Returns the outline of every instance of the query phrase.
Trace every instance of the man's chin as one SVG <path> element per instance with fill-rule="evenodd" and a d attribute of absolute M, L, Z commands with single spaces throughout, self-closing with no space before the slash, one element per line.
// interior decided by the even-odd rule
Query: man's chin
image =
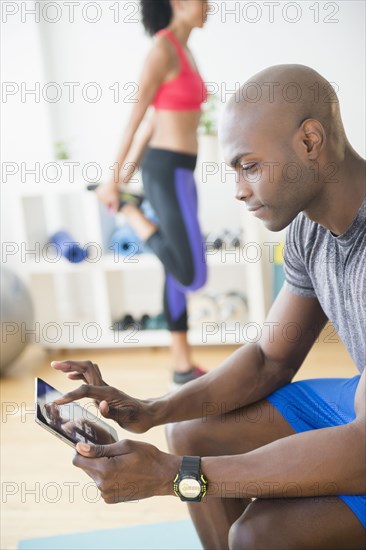
<path fill-rule="evenodd" d="M 262 220 L 264 225 L 269 231 L 276 232 L 282 231 L 284 229 L 292 222 L 290 221 L 286 221 L 274 218 L 270 219 Z"/>

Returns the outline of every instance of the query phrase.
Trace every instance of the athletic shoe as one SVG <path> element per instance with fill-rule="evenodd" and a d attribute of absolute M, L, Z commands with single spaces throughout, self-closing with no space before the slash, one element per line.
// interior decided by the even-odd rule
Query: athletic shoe
<path fill-rule="evenodd" d="M 168 326 L 165 317 L 163 313 L 156 314 L 158 315 L 148 317 L 145 321 L 144 329 L 148 330 L 159 330 L 168 329 Z"/>
<path fill-rule="evenodd" d="M 135 320 L 133 316 L 129 314 L 127 314 L 120 319 L 114 322 L 111 328 L 116 331 L 124 331 L 132 329 L 133 330 L 142 330 L 142 323 L 137 320 Z"/>
<path fill-rule="evenodd" d="M 195 366 L 188 372 L 180 372 L 174 371 L 172 388 L 178 388 L 189 382 L 194 380 L 206 374 L 208 372 L 199 367 Z"/>

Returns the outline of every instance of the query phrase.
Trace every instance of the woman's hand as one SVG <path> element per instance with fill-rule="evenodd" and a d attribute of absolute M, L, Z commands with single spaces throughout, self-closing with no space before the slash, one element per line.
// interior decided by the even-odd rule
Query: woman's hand
<path fill-rule="evenodd" d="M 98 186 L 96 190 L 97 196 L 99 201 L 107 207 L 111 212 L 115 213 L 119 210 L 120 200 L 120 192 L 118 187 L 112 180 L 112 182 Z"/>

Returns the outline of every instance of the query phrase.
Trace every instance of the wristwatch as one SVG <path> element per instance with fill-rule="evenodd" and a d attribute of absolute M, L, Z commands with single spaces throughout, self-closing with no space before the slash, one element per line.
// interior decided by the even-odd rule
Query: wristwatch
<path fill-rule="evenodd" d="M 191 502 L 200 502 L 206 494 L 208 484 L 200 469 L 200 462 L 201 460 L 199 456 L 184 456 L 182 462 L 181 467 L 173 482 L 173 488 L 175 493 L 182 501 Z"/>

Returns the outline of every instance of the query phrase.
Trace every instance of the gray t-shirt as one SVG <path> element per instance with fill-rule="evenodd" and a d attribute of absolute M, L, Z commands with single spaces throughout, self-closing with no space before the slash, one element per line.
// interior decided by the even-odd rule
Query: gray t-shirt
<path fill-rule="evenodd" d="M 325 313 L 334 326 L 349 352 L 359 371 L 363 371 L 366 365 L 366 198 L 352 223 L 345 233 L 337 237 L 319 224 L 310 220 L 301 212 L 290 225 L 287 233 L 284 254 L 286 281 L 285 286 L 295 294 L 308 297 L 317 297 Z"/>

